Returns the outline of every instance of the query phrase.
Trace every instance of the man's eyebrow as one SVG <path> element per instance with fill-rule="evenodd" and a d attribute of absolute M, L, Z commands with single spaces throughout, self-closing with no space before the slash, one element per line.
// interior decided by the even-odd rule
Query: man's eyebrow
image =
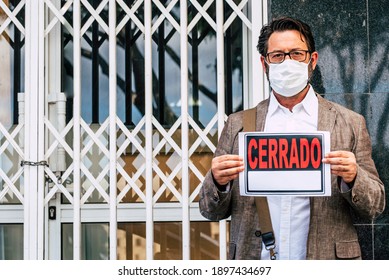
<path fill-rule="evenodd" d="M 307 47 L 303 48 L 299 47 L 295 48 L 293 48 L 288 51 L 286 51 L 286 53 L 288 52 L 300 50 L 306 50 L 309 48 Z M 285 53 L 285 51 L 276 49 L 270 52 L 267 53 L 281 52 Z"/>

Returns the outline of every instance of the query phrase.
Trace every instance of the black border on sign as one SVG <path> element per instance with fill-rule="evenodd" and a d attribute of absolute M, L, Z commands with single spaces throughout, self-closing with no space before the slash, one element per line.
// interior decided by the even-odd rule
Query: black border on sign
<path fill-rule="evenodd" d="M 268 190 L 264 191 L 254 190 L 249 190 L 248 174 L 247 165 L 247 157 L 245 154 L 244 160 L 245 164 L 244 177 L 245 183 L 246 181 L 245 188 L 245 194 L 249 195 L 253 193 L 260 194 L 262 193 L 267 194 L 271 193 L 278 194 L 276 193 L 285 194 L 299 194 L 297 193 L 307 194 L 311 193 L 316 195 L 319 194 L 325 194 L 325 164 L 323 164 L 320 170 L 321 174 L 321 190 L 314 190 L 310 191 L 304 190 Z M 302 136 L 306 135 L 313 136 L 318 136 L 321 138 L 322 150 L 322 156 L 324 156 L 325 146 L 325 141 L 324 133 L 315 132 L 309 133 L 277 133 L 255 132 L 247 132 L 244 136 L 244 149 L 247 155 L 247 136 L 265 135 L 272 136 L 272 135 L 277 136 Z"/>

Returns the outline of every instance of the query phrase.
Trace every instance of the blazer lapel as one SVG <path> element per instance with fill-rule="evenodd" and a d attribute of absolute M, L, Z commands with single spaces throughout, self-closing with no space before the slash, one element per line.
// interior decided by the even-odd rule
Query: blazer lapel
<path fill-rule="evenodd" d="M 317 126 L 318 131 L 327 131 L 331 132 L 335 124 L 336 116 L 336 111 L 331 103 L 324 99 L 324 98 L 317 94 L 318 100 L 318 128 Z M 256 131 L 263 131 L 264 129 L 266 117 L 268 111 L 269 99 L 267 99 L 257 104 L 257 112 Z"/>
<path fill-rule="evenodd" d="M 318 131 L 327 131 L 331 132 L 334 127 L 336 118 L 336 111 L 332 104 L 317 94 L 319 107 L 318 108 L 318 128 L 317 126 Z"/>
<path fill-rule="evenodd" d="M 261 102 L 257 105 L 257 113 L 256 111 L 257 116 L 256 121 L 256 131 L 264 131 L 265 122 L 267 113 L 268 112 L 269 98 Z"/>

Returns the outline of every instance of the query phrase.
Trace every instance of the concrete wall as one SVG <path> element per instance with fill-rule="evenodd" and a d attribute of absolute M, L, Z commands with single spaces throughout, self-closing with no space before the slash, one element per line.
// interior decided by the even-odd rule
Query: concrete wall
<path fill-rule="evenodd" d="M 269 18 L 287 15 L 298 18 L 308 23 L 312 28 L 316 42 L 316 48 L 319 54 L 319 61 L 313 81 L 314 88 L 328 99 L 341 104 L 365 116 L 373 145 L 373 157 L 380 175 L 386 187 L 387 199 L 389 195 L 389 127 L 389 28 L 389 19 L 388 15 L 389 7 L 389 0 L 342 0 L 338 1 L 328 0 L 268 0 L 269 10 Z M 363 250 L 363 259 L 389 259 L 389 206 L 385 211 L 374 223 L 357 219 L 355 220 Z"/>

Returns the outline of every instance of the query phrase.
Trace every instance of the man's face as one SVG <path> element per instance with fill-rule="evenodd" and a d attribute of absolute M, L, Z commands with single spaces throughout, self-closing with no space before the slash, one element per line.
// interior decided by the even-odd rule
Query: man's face
<path fill-rule="evenodd" d="M 270 37 L 268 41 L 268 46 L 267 53 L 278 51 L 286 53 L 296 50 L 309 50 L 305 40 L 298 31 L 294 30 L 287 30 L 280 32 L 274 32 Z M 311 55 L 307 55 L 306 59 L 305 59 L 304 63 L 308 63 L 310 60 L 309 69 L 309 77 L 311 77 L 312 73 L 316 66 L 317 62 L 318 56 L 317 52 L 313 52 Z M 268 74 L 269 68 L 265 61 L 265 57 L 261 57 L 261 61 L 263 66 L 263 68 L 268 78 Z M 285 60 L 290 59 L 290 57 L 286 55 Z"/>

